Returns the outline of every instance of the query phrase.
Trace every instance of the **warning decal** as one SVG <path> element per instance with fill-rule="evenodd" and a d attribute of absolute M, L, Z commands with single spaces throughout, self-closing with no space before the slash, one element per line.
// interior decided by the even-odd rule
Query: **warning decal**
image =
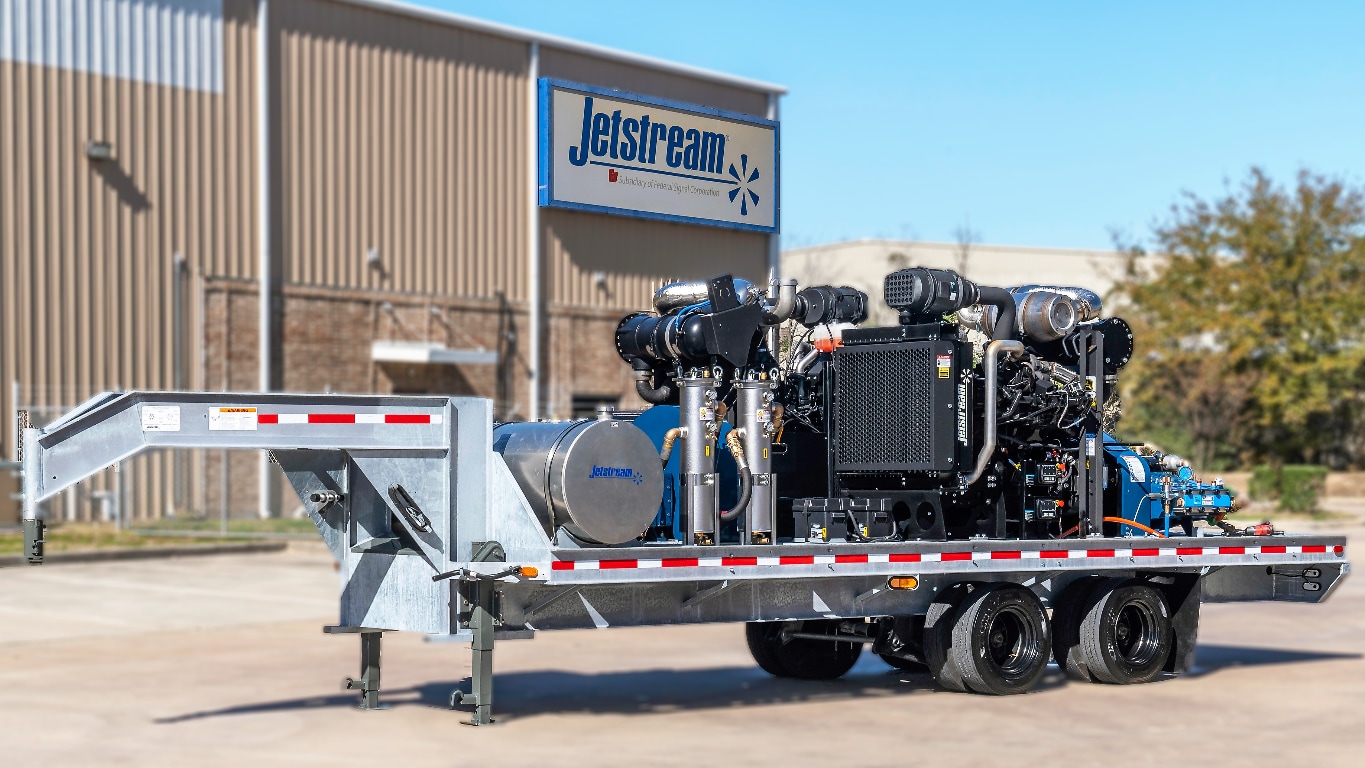
<path fill-rule="evenodd" d="M 952 355 L 936 355 L 937 376 L 941 379 L 946 379 L 950 378 L 952 363 Z"/>
<path fill-rule="evenodd" d="M 256 430 L 258 424 L 257 407 L 210 407 L 208 418 L 208 426 L 210 431 L 239 431 Z"/>
<path fill-rule="evenodd" d="M 180 432 L 180 406 L 169 406 L 143 405 L 141 409 L 141 423 L 143 432 Z"/>

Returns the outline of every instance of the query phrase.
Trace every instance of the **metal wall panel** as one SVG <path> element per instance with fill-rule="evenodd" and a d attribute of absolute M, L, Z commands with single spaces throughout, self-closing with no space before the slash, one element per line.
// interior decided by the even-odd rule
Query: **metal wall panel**
<path fill-rule="evenodd" d="M 0 242 L 0 452 L 13 457 L 16 438 L 13 409 L 17 405 L 35 406 L 39 419 L 104 389 L 172 387 L 176 381 L 174 363 L 181 359 L 187 386 L 200 386 L 195 275 L 214 274 L 254 278 L 254 4 L 251 0 L 63 2 L 4 0 L 7 59 L 0 61 Z M 158 515 L 172 503 L 168 460 L 156 456 L 130 467 L 132 484 L 152 494 L 136 505 L 140 513 Z M 97 163 L 85 157 L 85 145 L 92 140 L 112 143 L 114 159 Z M 185 292 L 180 315 L 173 315 L 173 284 L 179 279 Z M 122 15 L 141 23 L 109 30 L 105 22 Z M 177 326 L 186 331 L 179 359 L 173 347 Z M 207 51 L 194 51 L 207 34 L 217 40 Z M 205 66 L 201 54 L 221 57 L 221 66 Z M 174 259 L 178 252 L 185 261 L 178 277 Z M 136 52 L 156 60 L 136 65 Z M 22 35 L 39 35 L 45 39 L 20 41 Z M 19 25 L 20 5 L 29 15 Z"/>
<path fill-rule="evenodd" d="M 39 421 L 104 389 L 172 388 L 180 359 L 183 384 L 214 390 L 222 383 L 207 380 L 205 280 L 254 281 L 257 277 L 256 0 L 0 0 L 0 455 L 15 455 L 14 407 L 34 406 Z M 274 161 L 271 183 L 276 218 L 275 277 L 290 285 L 389 294 L 487 298 L 499 291 L 521 309 L 527 300 L 529 39 L 330 0 L 277 0 L 271 3 Z M 731 272 L 762 279 L 767 238 L 750 233 L 563 211 L 542 211 L 543 292 L 547 313 L 588 318 L 646 306 L 653 288 L 668 279 Z M 761 115 L 767 108 L 766 94 L 558 49 L 542 43 L 540 73 Z M 164 457 L 150 457 L 124 469 L 124 486 L 137 489 L 133 507 L 143 517 L 208 498 L 202 475 Z M 254 324 L 215 329 L 235 336 L 228 348 L 254 345 Z M 112 143 L 113 161 L 87 160 L 84 146 L 92 140 Z M 178 315 L 173 308 L 173 286 L 179 281 L 185 297 Z M 369 267 L 365 253 L 377 250 L 382 271 Z M 109 487 L 108 475 L 85 489 Z"/>
<path fill-rule="evenodd" d="M 223 0 L 0 0 L 0 59 L 181 88 L 221 92 L 223 88 Z"/>
<path fill-rule="evenodd" d="M 767 117 L 768 97 L 766 93 L 708 81 L 679 74 L 632 66 L 619 62 L 592 57 L 581 53 L 555 49 L 549 45 L 541 48 L 540 72 L 542 76 L 563 79 L 713 107 L 763 117 Z"/>
<path fill-rule="evenodd" d="M 526 92 L 528 45 L 512 40 L 326 0 L 297 0 L 277 5 L 271 15 L 280 28 L 279 61 L 284 278 L 291 283 L 352 289 L 376 289 L 450 296 L 491 296 L 499 289 L 515 300 L 526 296 Z M 370 248 L 377 249 L 382 270 L 366 264 Z"/>
<path fill-rule="evenodd" d="M 767 280 L 767 234 L 573 211 L 542 209 L 541 220 L 550 306 L 562 309 L 597 307 L 628 311 L 648 310 L 654 290 L 670 280 L 702 278 L 728 272 L 761 284 Z"/>

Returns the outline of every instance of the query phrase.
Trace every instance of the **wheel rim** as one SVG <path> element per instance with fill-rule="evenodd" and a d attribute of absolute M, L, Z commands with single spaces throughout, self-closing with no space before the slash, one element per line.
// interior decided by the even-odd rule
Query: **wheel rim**
<path fill-rule="evenodd" d="M 1143 667 L 1154 661 L 1160 649 L 1161 639 L 1158 634 L 1158 621 L 1149 606 L 1137 601 L 1124 603 L 1115 613 L 1112 628 L 1114 644 L 1119 660 L 1132 667 Z"/>
<path fill-rule="evenodd" d="M 992 619 L 985 636 L 987 657 L 992 665 L 1005 677 L 1014 677 L 1025 675 L 1035 667 L 1041 652 L 1038 632 L 1034 624 L 1020 609 L 1010 606 L 997 613 Z"/>

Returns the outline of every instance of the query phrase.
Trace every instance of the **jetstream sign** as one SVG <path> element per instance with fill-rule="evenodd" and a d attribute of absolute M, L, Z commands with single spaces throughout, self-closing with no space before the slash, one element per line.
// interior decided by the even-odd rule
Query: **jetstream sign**
<path fill-rule="evenodd" d="M 539 196 L 540 205 L 767 232 L 778 231 L 778 123 L 761 118 L 552 79 L 539 80 Z"/>

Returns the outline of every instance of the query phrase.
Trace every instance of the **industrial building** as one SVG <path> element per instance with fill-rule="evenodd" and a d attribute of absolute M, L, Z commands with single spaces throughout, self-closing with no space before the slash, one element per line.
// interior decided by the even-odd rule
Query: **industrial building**
<path fill-rule="evenodd" d="M 543 77 L 775 121 L 782 87 L 385 0 L 0 0 L 0 457 L 17 456 L 17 412 L 40 424 L 102 390 L 161 389 L 471 394 L 494 399 L 498 419 L 567 418 L 602 403 L 637 404 L 629 370 L 612 352 L 612 330 L 625 311 L 647 306 L 652 291 L 666 280 L 731 272 L 759 279 L 778 270 L 775 225 L 764 231 L 542 206 L 537 195 L 537 87 Z M 183 457 L 150 456 L 105 473 L 46 511 L 51 519 L 90 519 L 123 511 L 129 518 L 289 512 L 295 503 L 257 454 L 200 452 Z"/>
<path fill-rule="evenodd" d="M 994 285 L 1013 286 L 1029 284 L 1083 286 L 1105 296 L 1128 269 L 1127 255 L 1119 251 L 1029 247 L 968 242 L 955 243 L 877 239 L 860 239 L 820 245 L 786 249 L 781 256 L 783 274 L 806 283 L 834 283 L 858 288 L 874 299 L 870 310 L 873 322 L 894 323 L 895 315 L 880 299 L 883 278 L 888 272 L 911 266 L 954 270 L 970 279 Z M 1163 258 L 1156 253 L 1143 266 L 1148 269 L 1152 260 Z"/>

